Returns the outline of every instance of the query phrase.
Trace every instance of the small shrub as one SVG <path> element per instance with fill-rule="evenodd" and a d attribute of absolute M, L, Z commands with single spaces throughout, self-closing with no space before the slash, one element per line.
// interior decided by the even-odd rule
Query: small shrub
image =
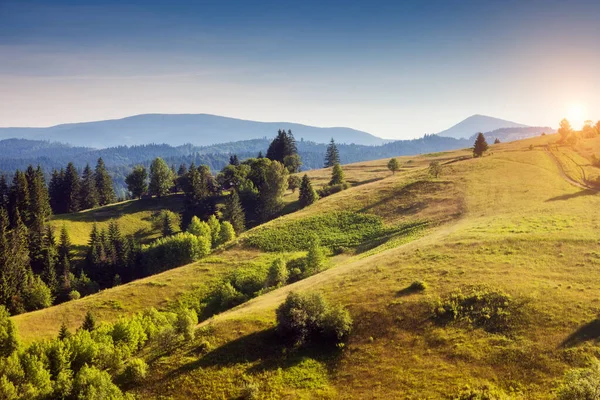
<path fill-rule="evenodd" d="M 427 283 L 421 280 L 416 280 L 412 282 L 408 288 L 411 291 L 415 292 L 424 291 L 427 289 Z"/>
<path fill-rule="evenodd" d="M 320 343 L 335 342 L 341 341 L 349 335 L 352 324 L 352 320 L 347 310 L 343 308 L 329 305 L 322 295 L 314 293 L 306 294 L 300 294 L 292 292 L 287 297 L 283 304 L 278 307 L 276 311 L 279 332 L 286 338 L 292 339 L 295 345 L 301 345 L 310 341 L 316 341 Z"/>
<path fill-rule="evenodd" d="M 123 378 L 125 382 L 132 383 L 139 383 L 143 381 L 146 377 L 148 372 L 148 367 L 145 361 L 139 358 L 132 358 L 127 364 L 123 372 Z"/>
<path fill-rule="evenodd" d="M 436 301 L 433 307 L 433 318 L 441 323 L 462 322 L 467 323 L 475 327 L 481 328 L 489 332 L 504 332 L 510 329 L 512 324 L 514 315 L 517 308 L 511 296 L 499 290 L 493 289 L 483 286 L 474 286 L 457 290 L 452 292 L 443 298 Z"/>
<path fill-rule="evenodd" d="M 325 186 L 317 191 L 319 197 L 322 198 L 335 194 L 347 189 L 350 185 L 347 183 L 340 183 L 342 184 L 337 184 L 329 185 Z"/>
<path fill-rule="evenodd" d="M 600 399 L 600 362 L 595 359 L 590 367 L 568 370 L 557 389 L 556 394 L 557 400 L 579 400 L 583 399 L 588 400 L 596 400 Z"/>
<path fill-rule="evenodd" d="M 175 329 L 176 333 L 182 335 L 186 341 L 190 341 L 194 339 L 195 335 L 195 328 L 198 323 L 198 317 L 195 310 L 182 308 L 176 312 L 177 318 L 175 322 Z"/>
<path fill-rule="evenodd" d="M 69 292 L 68 296 L 69 300 L 77 300 L 81 298 L 81 296 L 80 292 L 76 290 L 73 290 Z"/>
<path fill-rule="evenodd" d="M 468 387 L 462 390 L 458 395 L 453 397 L 454 400 L 507 400 L 512 399 L 502 391 L 493 387 L 485 386 L 481 388 L 470 388 Z"/>
<path fill-rule="evenodd" d="M 76 375 L 74 381 L 73 390 L 74 398 L 81 400 L 85 400 L 108 399 L 117 400 L 125 398 L 121 391 L 112 381 L 108 372 L 100 370 L 94 367 L 89 367 L 88 365 L 84 365 Z"/>
<path fill-rule="evenodd" d="M 286 284 L 289 276 L 289 273 L 285 261 L 281 258 L 276 258 L 271 265 L 268 272 L 267 283 L 267 287 L 276 287 L 281 286 Z"/>

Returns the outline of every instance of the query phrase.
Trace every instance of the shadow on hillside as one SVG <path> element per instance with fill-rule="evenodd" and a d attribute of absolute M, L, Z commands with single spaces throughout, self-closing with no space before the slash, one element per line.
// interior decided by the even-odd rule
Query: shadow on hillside
<path fill-rule="evenodd" d="M 574 332 L 570 335 L 561 343 L 561 347 L 571 347 L 587 341 L 596 340 L 600 339 L 600 318 L 598 318 L 580 327 Z"/>
<path fill-rule="evenodd" d="M 347 180 L 347 183 L 351 184 L 351 187 L 355 187 L 371 183 L 383 180 L 385 178 L 370 178 L 372 179 L 362 180 L 361 181 L 355 180 Z"/>
<path fill-rule="evenodd" d="M 546 200 L 546 202 L 565 200 L 567 200 L 583 196 L 594 195 L 598 193 L 598 191 L 593 189 L 584 189 L 580 191 L 575 193 L 562 195 L 554 197 L 551 198 Z"/>
<path fill-rule="evenodd" d="M 317 348 L 302 348 L 294 351 L 284 345 L 276 333 L 275 328 L 250 334 L 231 341 L 209 352 L 199 359 L 185 364 L 166 375 L 163 379 L 167 380 L 179 375 L 201 368 L 216 367 L 225 367 L 240 364 L 252 363 L 253 365 L 247 369 L 247 373 L 257 373 L 263 371 L 289 368 L 297 364 L 307 357 L 323 362 L 331 369 L 335 367 L 341 353 L 336 350 Z M 201 353 L 203 349 L 200 347 L 190 350 L 189 355 Z"/>

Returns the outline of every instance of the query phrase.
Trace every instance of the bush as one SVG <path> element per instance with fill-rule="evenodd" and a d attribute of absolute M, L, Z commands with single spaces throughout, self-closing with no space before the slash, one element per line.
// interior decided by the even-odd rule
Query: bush
<path fill-rule="evenodd" d="M 68 295 L 69 300 L 77 300 L 81 298 L 81 295 L 79 291 L 75 290 L 71 290 Z"/>
<path fill-rule="evenodd" d="M 94 367 L 84 365 L 76 375 L 74 380 L 73 391 L 73 396 L 79 400 L 90 400 L 107 399 L 116 400 L 125 399 L 124 395 L 118 387 L 111 381 L 111 378 L 107 371 L 102 371 Z"/>
<path fill-rule="evenodd" d="M 442 323 L 461 322 L 467 323 L 475 327 L 481 328 L 489 332 L 504 332 L 510 329 L 513 321 L 515 305 L 511 296 L 499 290 L 492 289 L 484 286 L 474 286 L 457 290 L 452 292 L 442 299 L 438 299 L 435 303 L 433 309 L 433 318 Z"/>
<path fill-rule="evenodd" d="M 177 315 L 175 323 L 175 330 L 177 334 L 183 335 L 184 339 L 187 341 L 193 340 L 195 336 L 195 328 L 198 323 L 198 318 L 195 310 L 182 308 L 177 311 Z"/>
<path fill-rule="evenodd" d="M 251 246 L 264 251 L 273 252 L 308 250 L 314 237 L 318 238 L 322 246 L 332 248 L 338 246 L 352 247 L 357 246 L 366 240 L 379 236 L 384 230 L 383 222 L 380 217 L 373 215 L 341 211 L 321 214 L 305 218 L 288 221 L 284 220 L 278 224 L 272 224 L 256 229 L 248 236 L 247 243 Z"/>
<path fill-rule="evenodd" d="M 595 359 L 591 366 L 587 368 L 572 369 L 566 373 L 556 392 L 558 400 L 579 400 L 583 399 L 588 400 L 596 400 L 600 399 L 600 362 Z"/>
<path fill-rule="evenodd" d="M 145 361 L 139 358 L 132 358 L 128 363 L 123 372 L 122 376 L 125 382 L 132 383 L 139 383 L 143 381 L 146 377 L 148 372 L 148 367 Z"/>
<path fill-rule="evenodd" d="M 343 308 L 330 306 L 320 294 L 313 293 L 307 294 L 300 294 L 292 292 L 287 297 L 283 304 L 278 307 L 276 311 L 279 332 L 286 338 L 292 339 L 297 346 L 310 341 L 314 341 L 327 343 L 331 341 L 338 342 L 346 338 L 351 331 L 352 321 L 348 311 Z"/>
<path fill-rule="evenodd" d="M 427 283 L 421 280 L 416 280 L 412 282 L 409 287 L 408 286 L 409 291 L 415 291 L 413 292 L 421 291 L 425 291 L 427 288 Z"/>
<path fill-rule="evenodd" d="M 200 236 L 204 237 L 211 239 L 211 231 L 209 226 L 206 222 L 202 221 L 196 216 L 193 216 L 190 223 L 188 226 L 186 231 L 196 236 Z"/>
<path fill-rule="evenodd" d="M 230 281 L 225 281 L 214 290 L 210 300 L 212 311 L 216 313 L 236 306 L 246 301 L 246 297 L 235 288 L 233 286 Z"/>
<path fill-rule="evenodd" d="M 327 185 L 316 191 L 321 198 L 329 196 L 336 193 L 340 192 L 349 188 L 349 184 L 347 183 L 340 183 L 342 184 Z"/>
<path fill-rule="evenodd" d="M 202 236 L 196 236 L 190 233 L 186 232 L 163 238 L 158 239 L 149 245 L 142 248 L 142 252 L 143 264 L 149 274 L 156 273 L 191 263 L 209 254 L 211 247 L 210 239 Z"/>
<path fill-rule="evenodd" d="M 219 245 L 227 243 L 235 239 L 236 235 L 235 236 L 235 231 L 232 224 L 227 221 L 223 221 L 225 222 L 221 222 L 221 224 L 218 242 Z"/>
<path fill-rule="evenodd" d="M 272 287 L 276 287 L 281 286 L 286 284 L 288 279 L 289 273 L 285 261 L 281 258 L 276 258 L 271 265 L 268 272 L 267 286 Z"/>

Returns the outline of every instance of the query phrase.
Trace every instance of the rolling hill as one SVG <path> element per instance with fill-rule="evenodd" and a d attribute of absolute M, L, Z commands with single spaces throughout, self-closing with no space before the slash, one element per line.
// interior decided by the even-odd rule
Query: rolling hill
<path fill-rule="evenodd" d="M 488 156 L 473 160 L 467 150 L 400 158 L 401 170 L 392 176 L 386 168 L 387 159 L 343 166 L 351 188 L 328 197 L 307 208 L 278 218 L 243 234 L 236 243 L 200 261 L 74 301 L 13 318 L 26 342 L 56 335 L 62 321 L 72 329 L 80 325 L 86 310 L 93 310 L 102 320 L 111 321 L 151 307 L 166 308 L 175 303 L 195 304 L 216 282 L 236 271 L 264 270 L 276 256 L 297 257 L 303 250 L 265 250 L 255 244 L 277 235 L 293 234 L 288 241 L 276 242 L 291 245 L 302 233 L 298 229 L 316 218 L 323 224 L 332 213 L 341 212 L 381 219 L 389 235 L 365 236 L 340 252 L 329 253 L 328 270 L 263 294 L 235 308 L 200 322 L 195 338 L 167 351 L 155 343 L 140 353 L 150 364 L 149 377 L 128 389 L 143 398 L 437 398 L 551 399 L 565 372 L 586 365 L 597 355 L 598 295 L 600 284 L 598 237 L 600 194 L 588 185 L 580 172 L 594 169 L 586 158 L 571 148 L 555 146 L 556 136 L 548 136 L 492 146 Z M 291 291 L 323 293 L 330 301 L 347 306 L 354 321 L 353 330 L 345 346 L 332 351 L 316 348 L 287 349 L 274 333 L 275 309 Z M 500 318 L 489 302 L 483 319 L 462 319 L 460 314 L 496 297 L 501 295 Z M 330 236 L 323 228 L 315 234 L 343 239 L 350 232 L 371 232 L 358 225 L 351 230 L 340 230 Z M 331 171 L 317 170 L 308 172 L 317 186 L 326 183 Z M 442 177 L 430 178 L 426 171 L 431 160 L 442 163 Z M 454 319 L 436 319 L 447 304 L 458 307 Z M 485 323 L 504 317 L 511 323 L 498 328 Z M 424 282 L 422 291 L 409 289 L 416 280 Z M 474 303 L 465 309 L 459 307 L 464 296 Z M 286 201 L 293 205 L 298 194 L 287 192 Z M 84 223 L 87 216 L 83 213 L 78 222 Z M 90 212 L 88 224 L 96 218 Z"/>
<path fill-rule="evenodd" d="M 375 145 L 385 143 L 385 140 L 364 132 L 349 128 L 339 127 L 323 128 L 287 122 L 259 122 L 205 114 L 143 114 L 120 119 L 80 123 L 64 124 L 43 128 L 0 128 L 0 139 L 17 138 L 54 141 L 78 146 L 100 148 L 112 147 L 124 145 L 135 145 L 155 143 L 159 144 L 164 143 L 174 146 L 190 143 L 196 145 L 207 145 L 253 139 L 272 138 L 279 129 L 291 129 L 298 141 L 302 139 L 319 143 L 327 143 L 332 137 L 339 143 L 352 143 L 364 145 Z"/>

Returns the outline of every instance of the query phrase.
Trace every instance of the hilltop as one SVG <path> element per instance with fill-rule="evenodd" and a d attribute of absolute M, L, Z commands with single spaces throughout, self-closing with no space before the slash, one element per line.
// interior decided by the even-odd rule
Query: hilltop
<path fill-rule="evenodd" d="M 527 128 L 528 126 L 523 124 L 483 115 L 475 114 L 447 129 L 438 133 L 439 136 L 450 137 L 458 139 L 470 138 L 479 132 L 489 132 L 504 128 Z"/>
<path fill-rule="evenodd" d="M 100 148 L 158 143 L 164 143 L 175 146 L 191 143 L 195 145 L 210 145 L 220 143 L 271 137 L 280 129 L 291 129 L 298 140 L 303 140 L 326 144 L 332 137 L 339 143 L 352 143 L 366 145 L 384 144 L 385 140 L 368 133 L 349 128 L 341 127 L 322 128 L 289 122 L 259 122 L 206 114 L 143 114 L 120 119 L 66 124 L 43 128 L 0 128 L 0 139 L 10 138 L 41 139 L 66 143 L 77 146 Z"/>

